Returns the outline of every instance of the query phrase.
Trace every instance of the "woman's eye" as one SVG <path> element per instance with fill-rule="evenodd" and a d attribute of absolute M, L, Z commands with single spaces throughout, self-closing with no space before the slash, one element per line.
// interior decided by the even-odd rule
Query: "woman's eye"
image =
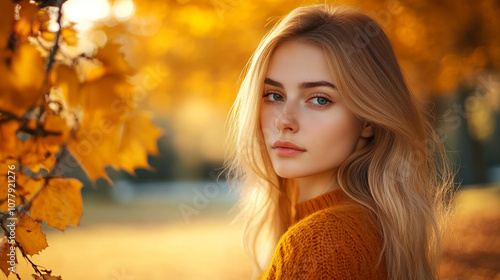
<path fill-rule="evenodd" d="M 283 101 L 284 99 L 284 98 L 281 94 L 274 92 L 268 92 L 270 93 L 266 93 L 263 97 L 264 97 L 266 101 Z"/>
<path fill-rule="evenodd" d="M 326 105 L 331 102 L 331 101 L 324 97 L 316 97 L 312 98 L 313 102 L 312 102 L 313 104 L 322 106 Z"/>

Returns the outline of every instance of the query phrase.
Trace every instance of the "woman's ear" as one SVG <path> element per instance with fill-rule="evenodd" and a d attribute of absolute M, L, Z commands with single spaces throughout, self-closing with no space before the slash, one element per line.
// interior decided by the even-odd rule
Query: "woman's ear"
<path fill-rule="evenodd" d="M 361 137 L 369 138 L 369 137 L 373 136 L 374 132 L 373 131 L 373 125 L 371 123 L 367 122 L 365 122 L 362 129 L 361 133 Z"/>

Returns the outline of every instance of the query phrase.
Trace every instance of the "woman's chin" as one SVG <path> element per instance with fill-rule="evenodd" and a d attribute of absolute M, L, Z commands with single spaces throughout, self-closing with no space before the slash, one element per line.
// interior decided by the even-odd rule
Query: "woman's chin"
<path fill-rule="evenodd" d="M 308 175 L 306 173 L 305 175 L 302 169 L 298 168 L 290 169 L 292 168 L 282 169 L 276 169 L 275 167 L 275 171 L 278 176 L 282 178 L 289 179 L 294 179 L 304 177 Z"/>

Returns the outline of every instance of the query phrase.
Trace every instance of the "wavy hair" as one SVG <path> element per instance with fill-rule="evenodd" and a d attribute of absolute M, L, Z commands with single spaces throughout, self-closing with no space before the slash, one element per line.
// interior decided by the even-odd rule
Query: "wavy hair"
<path fill-rule="evenodd" d="M 389 279 L 438 279 L 439 245 L 443 219 L 448 210 L 454 176 L 447 158 L 445 148 L 432 128 L 432 120 L 422 104 L 414 97 L 407 86 L 388 38 L 377 23 L 367 15 L 354 9 L 342 6 L 314 5 L 296 9 L 280 20 L 262 40 L 246 67 L 244 78 L 228 119 L 230 151 L 227 166 L 230 182 L 241 191 L 240 216 L 245 222 L 244 237 L 246 250 L 255 263 L 254 276 L 258 275 L 269 263 L 278 240 L 291 224 L 294 202 L 295 180 L 282 178 L 275 173 L 265 147 L 259 120 L 264 81 L 271 56 L 279 45 L 291 40 L 298 40 L 320 46 L 325 53 L 342 101 L 360 120 L 373 125 L 374 135 L 365 147 L 349 156 L 338 169 L 337 179 L 342 190 L 352 199 L 371 210 L 379 225 L 383 243 L 380 260 L 385 257 Z"/>

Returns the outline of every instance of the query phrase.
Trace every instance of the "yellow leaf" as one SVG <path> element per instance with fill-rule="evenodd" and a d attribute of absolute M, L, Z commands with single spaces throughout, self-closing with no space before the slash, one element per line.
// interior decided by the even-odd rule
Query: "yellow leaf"
<path fill-rule="evenodd" d="M 17 93 L 16 99 L 14 101 L 19 107 L 28 108 L 33 105 L 33 102 L 39 97 L 44 78 L 44 68 L 42 59 L 39 51 L 33 46 L 29 44 L 22 44 L 14 54 L 12 58 L 11 67 L 11 71 L 9 71 L 7 77 L 11 86 Z"/>
<path fill-rule="evenodd" d="M 40 54 L 36 48 L 28 44 L 21 44 L 15 53 L 7 49 L 0 52 L 0 76 L 3 77 L 0 81 L 0 109 L 11 113 L 18 117 L 22 116 L 29 107 L 38 105 L 43 100 L 39 97 L 44 78 L 42 60 Z"/>
<path fill-rule="evenodd" d="M 14 31 L 21 37 L 26 38 L 32 34 L 32 26 L 37 20 L 37 14 L 39 10 L 37 5 L 31 3 L 27 0 L 23 0 L 18 3 L 20 8 L 19 13 L 19 19 L 16 23 L 14 27 Z"/>
<path fill-rule="evenodd" d="M 50 170 L 56 162 L 55 155 L 60 149 L 61 144 L 65 143 L 69 137 L 71 128 L 67 124 L 66 120 L 60 114 L 53 114 L 49 111 L 45 113 L 43 120 L 43 127 L 47 135 L 41 135 L 33 136 L 24 142 L 18 140 L 17 145 L 15 150 L 19 152 L 21 165 L 28 167 L 36 173 L 42 168 Z M 28 120 L 27 128 L 35 129 L 36 125 L 35 120 Z"/>
<path fill-rule="evenodd" d="M 36 18 L 36 15 L 40 9 L 37 5 L 33 3 L 29 0 L 22 0 L 17 2 L 20 8 L 19 12 L 19 16 L 20 18 L 24 18 L 31 21 Z"/>
<path fill-rule="evenodd" d="M 123 53 L 119 50 L 121 45 L 110 43 L 111 44 L 106 44 L 103 48 L 98 51 L 96 58 L 100 60 L 108 69 L 109 73 L 116 74 L 121 74 L 132 75 L 135 71 L 131 67 L 125 60 Z"/>
<path fill-rule="evenodd" d="M 120 143 L 118 151 L 118 159 L 114 161 L 113 166 L 116 169 L 121 168 L 130 173 L 134 174 L 134 169 L 139 168 L 149 169 L 149 165 L 147 159 L 148 153 L 158 157 L 157 142 L 163 131 L 154 126 L 151 120 L 151 114 L 143 111 L 141 112 L 135 112 L 129 116 L 123 125 L 123 131 L 120 139 Z"/>
<path fill-rule="evenodd" d="M 75 30 L 71 27 L 68 27 L 61 30 L 61 35 L 65 43 L 71 46 L 73 46 L 77 45 L 78 41 L 77 31 Z"/>
<path fill-rule="evenodd" d="M 133 173 L 135 168 L 148 168 L 147 156 L 148 152 L 156 154 L 156 141 L 161 133 L 151 124 L 150 117 L 143 113 L 133 113 L 137 105 L 134 99 L 134 89 L 127 79 L 119 75 L 106 75 L 98 79 L 86 83 L 82 89 L 82 109 L 84 113 L 81 123 L 76 132 L 75 141 L 69 142 L 68 147 L 74 158 L 78 161 L 89 178 L 94 181 L 101 177 L 113 184 L 104 169 L 108 166 L 112 166 L 116 169 L 122 168 Z"/>
<path fill-rule="evenodd" d="M 91 112 L 97 110 L 106 110 L 118 117 L 122 115 L 127 114 L 134 108 L 135 104 L 133 98 L 134 88 L 125 77 L 118 75 L 106 75 L 92 82 L 85 83 L 82 89 L 82 106 L 85 113 Z"/>
<path fill-rule="evenodd" d="M 47 41 L 54 41 L 56 36 L 56 33 L 48 31 L 42 31 L 40 35 L 41 37 L 42 38 Z"/>
<path fill-rule="evenodd" d="M 56 87 L 60 88 L 70 109 L 73 109 L 77 107 L 79 103 L 80 93 L 80 83 L 75 69 L 66 65 L 61 64 L 57 64 L 51 72 L 50 79 L 51 77 L 51 84 Z"/>
<path fill-rule="evenodd" d="M 0 270 L 7 276 L 12 272 L 8 269 L 12 266 L 7 262 L 11 261 L 10 256 L 7 255 L 11 253 L 12 246 L 14 249 L 14 253 L 15 251 L 15 245 L 11 244 L 9 244 L 9 240 L 5 235 L 0 241 Z M 15 263 L 17 263 L 17 258 L 15 258 Z"/>
<path fill-rule="evenodd" d="M 106 75 L 106 71 L 107 71 L 106 67 L 102 65 L 102 63 L 96 60 L 90 61 L 86 60 L 82 60 L 80 69 L 82 70 L 83 76 L 86 82 L 92 82 L 101 78 Z"/>
<path fill-rule="evenodd" d="M 42 178 L 38 179 L 34 179 L 30 177 L 25 175 L 24 173 L 20 171 L 16 171 L 16 193 L 25 197 L 25 199 L 29 200 L 34 193 L 39 190 L 43 183 L 43 179 Z"/>
<path fill-rule="evenodd" d="M 48 134 L 43 140 L 49 151 L 56 154 L 59 150 L 61 145 L 67 141 L 70 134 L 71 129 L 68 125 L 67 120 L 60 114 L 53 114 L 47 112 L 45 116 L 43 128 L 44 127 L 45 131 L 53 133 L 57 133 L 60 135 Z"/>
<path fill-rule="evenodd" d="M 34 173 L 39 172 L 41 167 L 49 170 L 53 167 L 56 161 L 55 155 L 60 149 L 61 145 L 67 141 L 70 136 L 71 129 L 68 125 L 65 118 L 59 114 L 54 114 L 48 111 L 44 114 L 43 123 L 43 129 L 48 134 L 33 136 L 24 142 L 18 140 L 16 150 L 20 152 L 20 161 L 22 166 L 30 168 Z"/>
<path fill-rule="evenodd" d="M 8 42 L 9 38 L 8 34 L 10 33 L 12 27 L 12 23 L 14 18 L 14 5 L 13 1 L 0 1 L 0 48 L 3 52 Z"/>
<path fill-rule="evenodd" d="M 0 123 L 0 161 L 8 157 L 15 158 L 18 153 L 17 146 L 19 141 L 16 135 L 16 131 L 19 129 L 20 125 L 18 121 L 14 120 L 11 120 L 6 122 Z"/>
<path fill-rule="evenodd" d="M 82 213 L 82 200 L 80 191 L 83 185 L 78 179 L 54 178 L 50 178 L 47 184 L 33 200 L 31 208 L 31 216 L 38 221 L 46 221 L 49 226 L 62 230 L 66 228 L 70 225 L 78 226 Z"/>
<path fill-rule="evenodd" d="M 45 234 L 41 231 L 41 223 L 35 222 L 31 217 L 26 214 L 21 214 L 18 218 L 18 222 L 15 229 L 16 233 L 16 239 L 19 244 L 24 250 L 27 255 L 32 255 L 37 254 L 48 246 Z"/>
<path fill-rule="evenodd" d="M 37 276 L 39 275 L 32 274 L 33 279 L 36 280 L 62 280 L 61 276 L 53 276 L 52 277 L 51 272 L 47 273 L 42 274 L 42 277 Z"/>
<path fill-rule="evenodd" d="M 14 28 L 15 33 L 22 37 L 27 38 L 31 33 L 31 22 L 24 18 L 21 18 L 15 23 Z"/>
<path fill-rule="evenodd" d="M 42 29 L 46 29 L 48 27 L 50 19 L 50 15 L 44 10 L 39 10 L 35 16 L 32 26 L 32 30 L 33 34 L 38 35 L 39 33 Z"/>
<path fill-rule="evenodd" d="M 54 155 L 60 147 L 48 144 L 44 137 L 33 137 L 25 142 L 19 142 L 20 156 L 21 154 L 20 162 L 22 166 L 28 167 L 35 173 L 39 172 L 40 168 L 44 168 L 50 170 L 54 165 L 56 160 Z"/>
<path fill-rule="evenodd" d="M 68 149 L 83 169 L 89 178 L 94 181 L 101 177 L 105 179 L 111 184 L 113 184 L 111 180 L 107 175 L 104 168 L 112 164 L 116 160 L 116 152 L 118 145 L 119 129 L 121 121 L 112 113 L 101 110 L 86 113 L 76 133 L 75 140 L 68 143 Z"/>
<path fill-rule="evenodd" d="M 11 173 L 10 176 L 14 176 L 9 178 L 7 172 L 6 172 L 0 176 L 0 185 L 5 187 L 0 188 L 0 210 L 4 211 L 8 211 L 8 186 L 12 187 L 14 188 L 13 197 L 15 204 L 18 205 L 22 202 L 21 197 L 22 196 L 28 199 L 39 189 L 42 184 L 42 179 L 36 180 L 31 178 L 27 176 L 22 172 L 18 170 L 12 170 L 14 174 Z M 10 170 L 7 166 L 11 164 L 15 164 L 14 162 L 8 163 L 0 165 L 5 170 Z"/>

